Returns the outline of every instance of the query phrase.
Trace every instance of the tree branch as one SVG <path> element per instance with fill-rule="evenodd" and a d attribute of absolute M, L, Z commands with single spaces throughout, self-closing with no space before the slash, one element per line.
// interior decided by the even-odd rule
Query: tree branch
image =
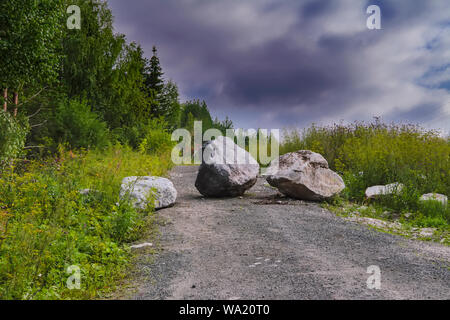
<path fill-rule="evenodd" d="M 22 102 L 19 104 L 17 105 L 20 106 L 29 102 L 38 96 L 41 92 L 47 88 L 48 87 L 44 87 L 41 89 L 35 94 L 26 100 Z"/>
<path fill-rule="evenodd" d="M 46 119 L 45 121 L 39 124 L 29 126 L 31 127 L 29 128 L 32 128 L 44 125 L 47 121 Z"/>
<path fill-rule="evenodd" d="M 29 116 L 28 115 L 28 119 L 29 119 L 35 116 L 40 112 L 42 108 L 39 108 L 36 112 Z"/>

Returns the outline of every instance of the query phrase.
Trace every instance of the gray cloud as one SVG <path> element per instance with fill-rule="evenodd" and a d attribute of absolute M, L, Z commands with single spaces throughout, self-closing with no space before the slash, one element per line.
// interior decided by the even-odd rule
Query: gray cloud
<path fill-rule="evenodd" d="M 416 121 L 428 126 L 450 130 L 450 110 L 449 73 L 443 71 L 450 63 L 450 18 L 450 2 L 443 0 L 428 1 L 410 0 L 359 1 L 351 0 L 328 1 L 320 0 L 244 0 L 170 0 L 135 1 L 108 0 L 116 19 L 116 30 L 127 35 L 128 39 L 140 42 L 149 55 L 153 44 L 158 46 L 166 77 L 178 82 L 183 99 L 205 98 L 212 112 L 222 117 L 228 114 L 239 127 L 264 127 L 271 128 L 292 125 L 306 125 L 312 122 L 326 123 L 342 120 L 366 120 L 374 116 L 382 116 L 387 119 L 402 120 L 409 115 Z M 379 4 L 382 9 L 382 30 L 368 30 L 365 25 L 367 16 L 365 10 L 369 4 Z"/>

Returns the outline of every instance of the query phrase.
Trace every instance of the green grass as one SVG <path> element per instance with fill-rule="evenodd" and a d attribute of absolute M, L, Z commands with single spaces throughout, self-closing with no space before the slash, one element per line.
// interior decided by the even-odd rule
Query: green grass
<path fill-rule="evenodd" d="M 433 217 L 437 212 L 433 210 L 430 216 L 419 213 L 403 213 L 393 212 L 376 202 L 369 204 L 363 204 L 346 200 L 341 197 L 336 197 L 330 201 L 322 203 L 322 207 L 346 219 L 360 222 L 380 231 L 403 236 L 410 238 L 417 239 L 434 241 L 446 245 L 450 245 L 450 227 L 448 223 L 437 220 L 437 223 L 433 223 Z M 434 233 L 430 236 L 422 236 L 422 228 L 433 228 Z M 376 221 L 379 220 L 389 222 L 384 225 Z M 370 218 L 377 219 L 374 221 L 364 220 L 364 218 Z M 437 210 L 442 210 L 441 204 Z M 431 220 L 431 224 L 426 222 Z"/>
<path fill-rule="evenodd" d="M 369 204 L 381 212 L 388 211 L 394 216 L 401 216 L 407 213 L 411 213 L 410 222 L 418 226 L 448 228 L 450 221 L 450 206 L 445 207 L 438 203 L 419 201 L 420 195 L 433 192 L 450 196 L 450 139 L 440 136 L 438 132 L 427 130 L 415 125 L 406 125 L 384 124 L 377 119 L 371 123 L 355 123 L 348 125 L 336 124 L 332 126 L 319 127 L 314 125 L 300 132 L 296 130 L 286 131 L 284 135 L 284 140 L 280 146 L 280 154 L 305 149 L 320 153 L 328 160 L 331 169 L 339 173 L 346 183 L 346 187 L 340 196 L 345 200 L 361 204 Z M 367 201 L 364 197 L 365 190 L 368 186 L 389 184 L 398 181 L 406 186 L 398 195 L 384 197 L 378 200 Z"/>
<path fill-rule="evenodd" d="M 171 165 L 169 152 L 153 155 L 133 151 L 128 148 L 117 146 L 101 152 L 97 151 L 66 152 L 61 149 L 59 156 L 37 161 L 19 163 L 16 167 L 9 167 L 0 174 L 0 299 L 88 299 L 97 297 L 112 290 L 125 273 L 131 257 L 127 243 L 138 239 L 142 234 L 153 210 L 137 211 L 125 200 L 119 201 L 120 182 L 124 177 L 134 175 L 164 175 Z M 67 266 L 78 265 L 81 271 L 81 289 L 69 290 L 66 285 L 67 277 Z M 87 188 L 97 191 L 81 196 L 79 190 Z"/>

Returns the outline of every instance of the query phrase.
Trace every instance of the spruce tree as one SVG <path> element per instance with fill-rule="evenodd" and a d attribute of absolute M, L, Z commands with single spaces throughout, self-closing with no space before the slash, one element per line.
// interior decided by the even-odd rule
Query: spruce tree
<path fill-rule="evenodd" d="M 157 50 L 154 45 L 152 50 L 153 54 L 152 58 L 150 60 L 150 65 L 146 69 L 146 82 L 145 80 L 146 87 L 154 91 L 158 95 L 160 94 L 164 86 L 164 82 L 162 78 L 163 74 L 159 59 L 157 55 Z"/>

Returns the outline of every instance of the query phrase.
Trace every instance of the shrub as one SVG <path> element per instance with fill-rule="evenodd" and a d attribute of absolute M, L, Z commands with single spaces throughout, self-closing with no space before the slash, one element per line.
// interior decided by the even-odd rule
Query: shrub
<path fill-rule="evenodd" d="M 58 105 L 52 118 L 53 122 L 49 127 L 50 133 L 53 139 L 57 143 L 68 143 L 73 148 L 106 148 L 110 143 L 109 133 L 105 122 L 101 121 L 95 113 L 91 111 L 89 106 L 83 101 L 74 100 L 74 99 L 72 100 L 62 100 Z"/>
<path fill-rule="evenodd" d="M 171 134 L 167 128 L 167 124 L 163 119 L 157 118 L 149 120 L 145 123 L 136 124 L 135 126 L 122 129 L 115 130 L 115 134 L 118 140 L 124 144 L 130 145 L 133 149 L 138 150 L 142 153 L 154 154 L 158 152 L 164 152 L 172 148 L 175 144 L 171 140 Z"/>
<path fill-rule="evenodd" d="M 168 130 L 164 128 L 164 123 L 155 119 L 147 124 L 144 128 L 143 134 L 143 138 L 140 143 L 138 148 L 141 152 L 145 152 L 149 153 L 154 154 L 159 151 L 166 151 L 171 149 L 175 145 L 171 140 L 171 135 Z"/>

